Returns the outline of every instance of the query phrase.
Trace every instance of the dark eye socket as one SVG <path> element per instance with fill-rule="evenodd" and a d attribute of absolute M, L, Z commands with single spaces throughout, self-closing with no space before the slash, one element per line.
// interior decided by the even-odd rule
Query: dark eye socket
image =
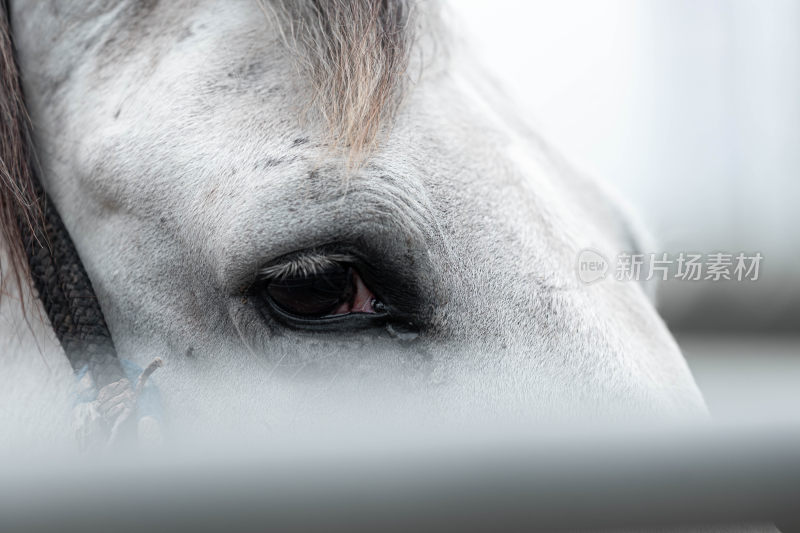
<path fill-rule="evenodd" d="M 351 301 L 355 291 L 354 277 L 357 276 L 352 267 L 336 263 L 332 263 L 311 274 L 296 274 L 269 281 L 266 287 L 266 291 L 274 303 L 287 312 L 302 317 L 320 317 L 328 315 L 334 315 L 339 308 Z"/>
<path fill-rule="evenodd" d="M 418 317 L 415 313 L 418 300 L 413 284 L 405 281 L 396 265 L 383 264 L 377 269 L 374 261 L 366 261 L 362 253 L 350 253 L 350 247 L 328 246 L 321 249 L 311 249 L 290 254 L 260 269 L 260 277 L 246 291 L 255 306 L 267 319 L 274 320 L 293 329 L 320 331 L 352 331 L 392 326 L 391 331 L 419 331 Z"/>
<path fill-rule="evenodd" d="M 306 329 L 356 329 L 377 326 L 385 323 L 389 316 L 387 306 L 381 302 L 363 280 L 354 257 L 346 254 L 328 254 L 311 251 L 295 255 L 278 264 L 266 267 L 261 271 L 264 278 L 251 288 L 257 302 L 264 302 L 272 317 L 292 327 Z"/>

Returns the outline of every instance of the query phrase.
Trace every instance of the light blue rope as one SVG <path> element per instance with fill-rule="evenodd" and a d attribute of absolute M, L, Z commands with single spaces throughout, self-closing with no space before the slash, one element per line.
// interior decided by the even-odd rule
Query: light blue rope
<path fill-rule="evenodd" d="M 147 381 L 138 397 L 136 404 L 138 419 L 148 416 L 154 418 L 160 423 L 163 417 L 163 411 L 161 402 L 160 393 L 151 376 Z M 120 360 L 121 366 L 132 387 L 135 387 L 143 370 L 140 366 L 129 360 Z M 94 386 L 90 388 L 82 390 L 77 390 L 75 396 L 75 404 L 86 403 L 97 400 L 98 390 Z M 88 365 L 84 365 L 76 374 L 76 380 L 79 381 L 86 376 L 88 369 Z"/>

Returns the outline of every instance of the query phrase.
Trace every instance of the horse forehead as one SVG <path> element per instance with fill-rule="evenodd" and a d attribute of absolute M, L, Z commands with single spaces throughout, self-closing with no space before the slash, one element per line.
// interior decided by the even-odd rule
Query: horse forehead
<path fill-rule="evenodd" d="M 288 67 L 283 62 L 271 70 L 267 61 L 259 60 L 267 49 L 278 48 L 263 32 L 267 18 L 249 1 L 221 3 L 208 1 L 199 3 L 171 2 L 123 3 L 114 15 L 96 49 L 100 68 L 116 68 L 138 52 L 143 53 L 153 68 L 171 52 L 176 56 L 170 66 L 181 62 L 184 42 L 189 49 L 196 48 L 197 40 L 206 40 L 205 52 L 213 42 L 217 58 L 196 56 L 183 69 L 189 70 L 201 59 L 221 67 L 204 69 L 201 74 L 209 83 L 200 90 L 188 80 L 183 83 L 184 95 L 201 92 L 226 110 L 239 112 L 217 120 L 218 133 L 230 128 L 235 117 L 253 114 L 252 99 L 232 97 L 234 85 L 241 83 L 253 94 L 251 83 L 264 85 L 265 77 Z M 479 140 L 464 130 L 479 128 L 483 118 L 478 114 L 460 122 L 439 114 L 426 113 L 424 108 L 440 102 L 442 94 L 455 101 L 460 97 L 440 84 L 423 84 L 415 90 L 423 95 L 406 107 L 407 115 L 421 115 L 396 129 L 408 137 L 382 151 L 383 159 L 394 163 L 397 172 L 361 182 L 361 192 L 394 193 L 415 211 L 427 210 L 434 203 L 438 211 L 447 213 L 453 224 L 487 215 L 502 215 L 492 209 L 490 201 L 502 198 L 496 191 L 497 185 L 524 192 L 519 198 L 534 203 L 537 196 L 546 196 L 551 203 L 556 200 L 553 194 L 542 193 L 542 187 L 553 180 L 545 171 L 519 178 L 524 172 L 514 169 L 514 164 L 495 164 L 503 159 L 498 153 L 482 148 L 483 159 L 471 156 L 468 147 L 485 144 L 484 134 Z M 543 224 L 553 224 L 561 212 L 552 207 L 524 212 L 524 202 L 518 200 L 515 213 L 506 202 L 502 211 L 519 221 L 511 225 L 538 228 Z M 265 140 L 280 128 L 283 145 L 298 129 L 284 121 L 266 121 L 255 127 L 258 139 Z M 200 135 L 211 130 L 205 126 L 196 135 L 186 135 L 187 141 L 204 143 L 209 152 L 219 153 L 217 141 Z M 173 118 L 162 116 L 164 128 L 182 118 L 184 101 L 164 108 Z M 258 158 L 267 162 L 282 159 L 290 149 L 281 146 L 274 155 L 263 149 Z M 296 149 L 310 161 L 319 156 L 320 149 L 310 143 Z M 287 106 L 260 106 L 257 112 L 266 116 L 287 113 Z M 331 177 L 316 190 L 329 195 L 339 188 Z M 248 186 L 259 186 L 265 182 L 259 173 L 250 173 Z M 401 164 L 408 159 L 426 160 L 425 167 Z M 181 73 L 164 68 L 157 76 L 180 77 Z M 472 212 L 451 208 L 459 197 Z M 432 147 L 416 142 L 423 128 Z M 524 185 L 532 179 L 538 180 L 537 192 Z M 232 133 L 225 135 L 244 147 L 243 139 Z M 182 142 L 171 136 L 164 149 L 175 149 L 173 142 Z M 224 181 L 228 169 L 220 169 L 219 180 Z M 285 105 L 293 96 L 284 94 L 280 102 Z M 297 176 L 307 189 L 310 181 L 303 176 Z M 97 150 L 105 162 L 109 150 Z M 173 179 L 170 172 L 161 172 L 165 179 Z M 291 185 L 294 181 L 284 178 L 283 185 Z M 258 148 L 253 146 L 254 165 Z M 140 71 L 138 66 L 129 72 L 134 74 Z"/>
<path fill-rule="evenodd" d="M 263 38 L 267 41 L 267 20 L 253 3 L 240 0 L 221 2 L 210 0 L 161 2 L 157 0 L 137 1 L 121 2 L 106 13 L 89 13 L 85 14 L 87 42 L 83 44 L 92 58 L 91 62 L 96 74 L 102 76 L 113 75 L 119 68 L 137 57 L 144 57 L 145 72 L 139 72 L 145 76 L 151 74 L 166 55 L 189 50 L 203 40 L 219 42 L 224 39 L 226 45 L 217 47 L 215 55 L 225 57 L 229 62 L 239 57 L 243 62 L 248 51 L 247 46 L 241 46 L 241 34 L 261 30 Z M 246 42 L 256 44 L 257 39 L 249 38 Z"/>
<path fill-rule="evenodd" d="M 241 62 L 243 57 L 266 52 L 264 45 L 283 44 L 294 62 L 292 70 L 300 72 L 307 80 L 309 102 L 306 108 L 312 108 L 318 120 L 325 122 L 332 141 L 348 147 L 352 157 L 373 145 L 383 124 L 391 120 L 401 99 L 411 45 L 408 17 L 411 11 L 406 0 L 305 3 L 274 0 L 243 2 L 161 3 L 153 1 L 121 4 L 110 16 L 98 18 L 101 29 L 97 44 L 91 39 L 84 44 L 93 50 L 95 71 L 101 78 L 110 76 L 133 57 L 146 59 L 137 74 L 145 77 L 156 70 L 163 57 L 181 46 L 184 41 L 213 40 L 218 46 L 207 58 L 211 63 L 215 61 Z M 247 77 L 248 71 L 236 73 Z M 184 46 L 184 53 L 192 53 Z"/>

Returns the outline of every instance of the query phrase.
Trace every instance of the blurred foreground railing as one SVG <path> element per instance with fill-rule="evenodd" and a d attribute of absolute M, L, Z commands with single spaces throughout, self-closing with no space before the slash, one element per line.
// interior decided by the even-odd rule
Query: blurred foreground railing
<path fill-rule="evenodd" d="M 101 464 L 72 464 L 4 465 L 0 479 L 0 531 L 316 531 L 426 531 L 443 530 L 482 531 L 599 528 L 715 523 L 793 521 L 800 517 L 800 431 L 791 428 L 771 429 L 690 431 L 592 439 L 572 437 L 564 440 L 525 438 L 512 442 L 499 440 L 455 445 L 371 447 L 362 451 L 352 445 L 335 452 L 325 443 L 302 450 L 269 452 L 258 458 L 247 454 L 189 458 L 146 456 L 122 463 L 105 459 Z"/>

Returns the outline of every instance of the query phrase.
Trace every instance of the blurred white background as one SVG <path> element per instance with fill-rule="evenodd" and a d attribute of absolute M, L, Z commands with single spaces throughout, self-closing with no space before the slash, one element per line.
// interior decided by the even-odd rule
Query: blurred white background
<path fill-rule="evenodd" d="M 758 283 L 703 283 L 669 282 L 661 289 L 662 313 L 675 329 L 800 331 L 800 39 L 800 0 L 455 0 L 454 5 L 466 30 L 474 36 L 481 61 L 493 68 L 514 99 L 522 104 L 540 134 L 576 167 L 613 185 L 634 208 L 659 242 L 659 249 L 647 251 L 760 252 L 765 256 Z"/>

